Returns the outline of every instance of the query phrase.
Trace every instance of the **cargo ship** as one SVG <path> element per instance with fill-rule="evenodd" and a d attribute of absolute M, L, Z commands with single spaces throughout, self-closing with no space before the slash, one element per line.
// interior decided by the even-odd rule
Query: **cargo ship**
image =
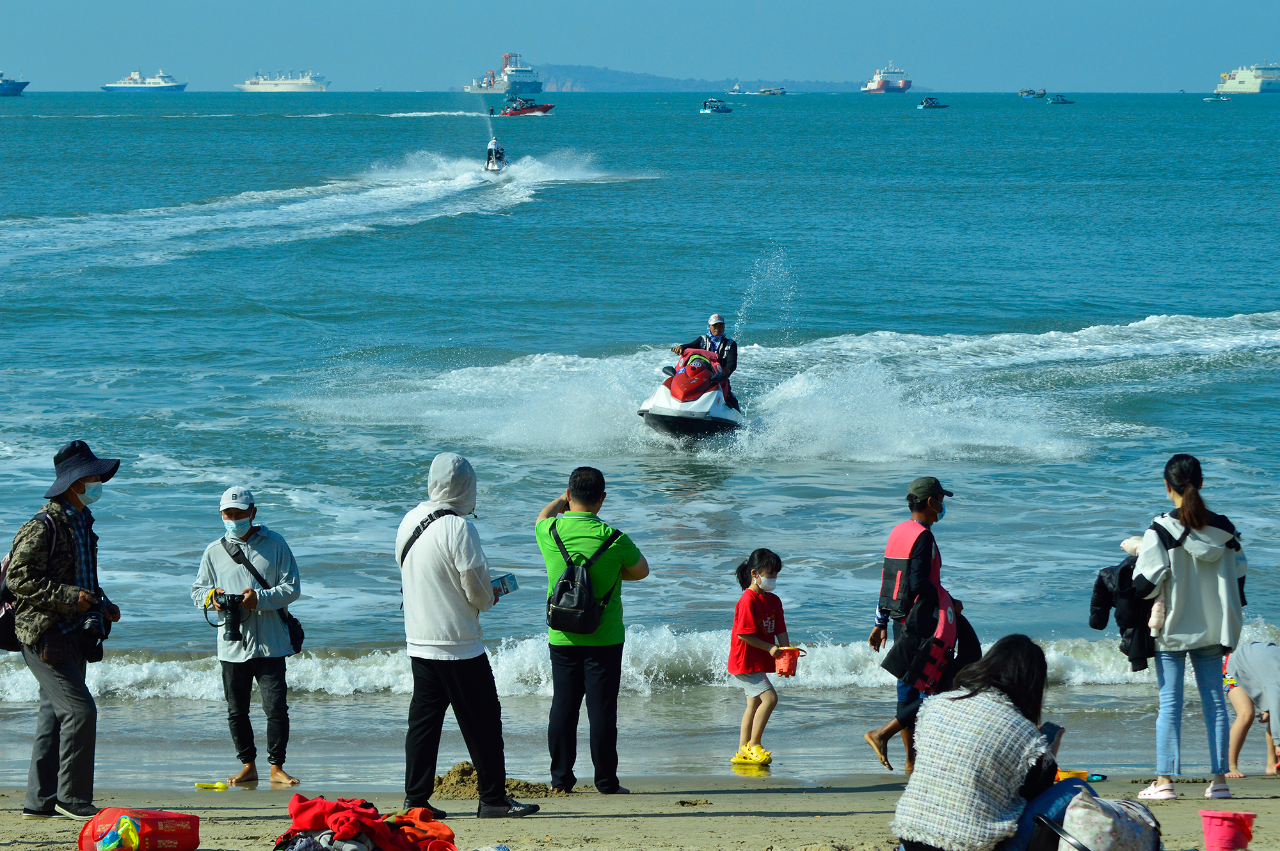
<path fill-rule="evenodd" d="M 243 92 L 272 93 L 323 92 L 332 84 L 322 75 L 318 75 L 309 69 L 306 73 L 295 77 L 291 69 L 287 76 L 277 71 L 275 75 L 265 75 L 260 71 L 244 83 L 235 84 L 234 88 Z"/>
<path fill-rule="evenodd" d="M 175 78 L 159 70 L 155 77 L 143 78 L 139 71 L 135 71 L 114 83 L 101 86 L 102 91 L 113 92 L 183 92 L 188 83 L 178 83 Z"/>
<path fill-rule="evenodd" d="M 471 84 L 464 87 L 464 92 L 486 94 L 514 94 L 518 95 L 537 94 L 543 92 L 543 84 L 532 68 L 522 64 L 520 53 L 504 53 L 502 57 L 502 70 L 499 74 L 492 70 L 487 71 L 482 79 L 473 79 Z"/>
<path fill-rule="evenodd" d="M 907 72 L 895 67 L 891 61 L 886 68 L 877 70 L 869 82 L 860 90 L 865 93 L 888 93 L 892 92 L 903 93 L 909 90 L 912 84 L 911 80 L 907 79 Z"/>
<path fill-rule="evenodd" d="M 1218 94 L 1259 93 L 1280 93 L 1280 63 L 1263 63 L 1241 68 L 1234 71 L 1220 74 L 1222 80 L 1214 91 Z"/>
<path fill-rule="evenodd" d="M 29 85 L 29 81 L 18 80 L 4 77 L 3 72 L 0 72 L 0 97 L 5 96 L 21 96 L 24 89 Z"/>

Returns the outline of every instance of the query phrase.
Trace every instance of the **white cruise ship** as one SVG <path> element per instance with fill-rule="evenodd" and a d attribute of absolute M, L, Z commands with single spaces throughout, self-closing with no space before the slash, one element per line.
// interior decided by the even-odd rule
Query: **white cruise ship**
<path fill-rule="evenodd" d="M 139 71 L 135 71 L 115 83 L 104 85 L 100 89 L 109 92 L 183 92 L 188 83 L 178 83 L 172 75 L 167 75 L 160 69 L 155 77 L 143 78 Z"/>
<path fill-rule="evenodd" d="M 865 93 L 889 93 L 894 92 L 903 93 L 910 89 L 912 81 L 907 78 L 907 72 L 894 66 L 892 61 L 885 68 L 877 69 L 871 80 L 860 90 Z"/>
<path fill-rule="evenodd" d="M 1222 81 L 1214 91 L 1219 94 L 1270 93 L 1280 93 L 1280 63 L 1264 63 L 1240 68 L 1234 71 L 1221 74 Z"/>
<path fill-rule="evenodd" d="M 295 77 L 291 69 L 287 75 L 277 71 L 274 75 L 265 75 L 260 71 L 242 84 L 235 84 L 234 88 L 244 92 L 275 93 L 298 92 L 325 92 L 331 84 L 324 76 L 316 74 L 310 70 Z"/>
<path fill-rule="evenodd" d="M 534 70 L 530 67 L 522 64 L 520 54 L 512 53 L 504 53 L 502 57 L 502 70 L 500 76 L 490 69 L 482 79 L 473 79 L 471 85 L 464 86 L 464 91 L 470 93 L 493 94 L 537 94 L 542 92 L 543 84 Z"/>

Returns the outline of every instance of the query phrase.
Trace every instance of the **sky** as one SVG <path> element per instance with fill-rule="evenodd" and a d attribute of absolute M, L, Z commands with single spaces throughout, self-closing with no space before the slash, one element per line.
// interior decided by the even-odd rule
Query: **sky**
<path fill-rule="evenodd" d="M 332 90 L 447 90 L 500 65 L 502 52 L 520 52 L 530 64 L 592 65 L 681 78 L 725 79 L 864 80 L 890 60 L 908 71 L 916 85 L 939 91 L 1015 91 L 1026 86 L 1068 92 L 1211 91 L 1223 71 L 1280 57 L 1280 1 L 1252 0 L 1243 6 L 1185 0 L 848 0 L 837 2 L 710 2 L 706 0 L 560 0 L 494 4 L 473 0 L 300 0 L 106 3 L 99 0 L 30 0 L 5 4 L 0 39 L 0 71 L 31 80 L 30 92 L 92 90 L 138 69 L 150 76 L 160 68 L 189 84 L 189 91 L 227 91 L 257 70 L 313 69 L 333 81 Z"/>

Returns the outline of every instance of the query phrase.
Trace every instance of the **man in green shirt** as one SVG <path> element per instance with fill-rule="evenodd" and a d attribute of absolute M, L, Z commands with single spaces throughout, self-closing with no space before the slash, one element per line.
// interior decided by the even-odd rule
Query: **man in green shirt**
<path fill-rule="evenodd" d="M 597 630 L 587 634 L 548 629 L 553 678 L 553 696 L 548 731 L 552 786 L 560 791 L 571 792 L 577 780 L 572 769 L 576 760 L 577 726 L 584 696 L 590 724 L 590 744 L 596 790 L 603 794 L 628 794 L 617 777 L 617 713 L 625 632 L 620 582 L 642 580 L 649 575 L 648 562 L 628 536 L 622 533 L 588 568 L 593 594 L 598 602 L 608 597 Z M 576 564 L 585 564 L 615 532 L 597 516 L 606 496 L 604 475 L 595 468 L 579 467 L 570 476 L 568 490 L 541 510 L 534 532 L 548 570 L 548 599 L 567 564 L 551 532 L 552 526 Z"/>

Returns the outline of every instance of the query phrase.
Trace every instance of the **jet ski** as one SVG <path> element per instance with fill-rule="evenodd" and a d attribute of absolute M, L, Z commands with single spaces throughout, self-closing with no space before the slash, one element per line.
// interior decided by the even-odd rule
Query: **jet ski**
<path fill-rule="evenodd" d="M 746 422 L 741 412 L 727 405 L 725 391 L 729 385 L 728 379 L 721 370 L 716 352 L 689 348 L 681 356 L 675 367 L 667 366 L 662 369 L 667 377 L 637 411 L 648 426 L 660 432 L 680 437 L 699 437 L 731 431 Z"/>
<path fill-rule="evenodd" d="M 486 162 L 482 170 L 487 172 L 496 173 L 501 172 L 507 165 L 503 148 L 499 145 L 497 148 L 488 148 Z M 496 143 L 496 137 L 492 140 Z"/>

